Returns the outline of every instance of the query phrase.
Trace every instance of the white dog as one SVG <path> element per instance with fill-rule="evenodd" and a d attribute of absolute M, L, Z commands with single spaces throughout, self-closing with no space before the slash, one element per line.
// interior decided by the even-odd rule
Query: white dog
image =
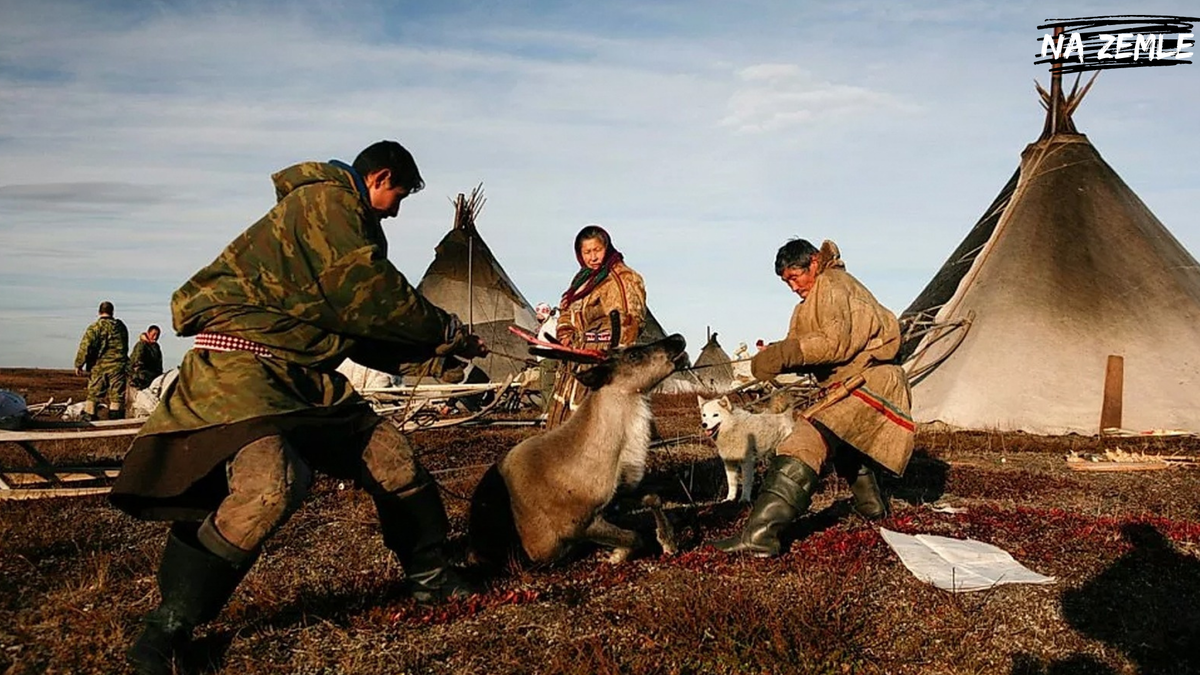
<path fill-rule="evenodd" d="M 737 496 L 739 476 L 742 484 L 741 501 L 750 503 L 755 467 L 758 459 L 772 456 L 781 441 L 793 432 L 794 421 L 791 413 L 752 413 L 733 406 L 728 397 L 708 400 L 698 396 L 701 416 L 701 425 L 707 435 L 714 440 L 719 455 L 724 463 L 728 490 L 725 501 L 732 501 Z"/>

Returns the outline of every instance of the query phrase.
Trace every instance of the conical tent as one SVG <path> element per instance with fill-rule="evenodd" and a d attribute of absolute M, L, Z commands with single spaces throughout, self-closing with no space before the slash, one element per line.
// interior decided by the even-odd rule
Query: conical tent
<path fill-rule="evenodd" d="M 670 394 L 695 392 L 704 388 L 696 377 L 694 372 L 686 369 L 690 367 L 690 361 L 686 360 L 679 366 L 685 370 L 678 370 L 670 375 L 653 390 L 654 393 Z M 645 344 L 666 338 L 667 334 L 651 310 L 647 307 L 644 323 L 637 344 Z"/>
<path fill-rule="evenodd" d="M 1200 269 L 1195 260 L 1100 156 L 1085 135 L 1075 132 L 1070 116 L 1086 91 L 1064 97 L 1056 80 L 1051 93 L 1042 92 L 1049 116 L 1043 137 L 1023 150 L 1020 168 L 982 218 L 902 316 L 906 331 L 901 353 L 913 387 L 913 417 L 920 422 L 942 422 L 958 428 L 1024 431 L 1043 434 L 1098 432 L 1108 356 L 1124 357 L 1123 427 L 1136 430 L 1169 429 L 1200 432 Z"/>
<path fill-rule="evenodd" d="M 731 359 L 720 345 L 717 339 L 717 333 L 713 332 L 709 337 L 708 341 L 701 351 L 696 360 L 693 372 L 703 385 L 717 392 L 726 391 L 732 388 L 736 385 Z"/>
<path fill-rule="evenodd" d="M 471 323 L 474 332 L 482 337 L 495 353 L 475 363 L 495 381 L 525 369 L 525 364 L 513 358 L 527 355 L 527 345 L 508 331 L 509 325 L 517 325 L 528 330 L 536 330 L 538 324 L 532 307 L 504 270 L 478 232 L 475 222 L 485 200 L 478 186 L 469 197 L 458 195 L 453 229 L 437 244 L 434 260 L 425 271 L 417 289 L 434 304 L 457 315 L 461 321 Z"/>
<path fill-rule="evenodd" d="M 643 326 L 637 342 L 643 344 L 652 342 L 666 338 L 667 334 L 651 310 L 647 307 Z"/>

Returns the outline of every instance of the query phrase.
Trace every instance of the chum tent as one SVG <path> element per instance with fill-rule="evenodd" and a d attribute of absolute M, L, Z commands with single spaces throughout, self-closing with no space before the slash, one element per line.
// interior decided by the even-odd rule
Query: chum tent
<path fill-rule="evenodd" d="M 1039 87 L 1048 118 L 1042 136 L 1023 151 L 1019 168 L 990 207 L 901 317 L 904 334 L 901 355 L 913 387 L 913 417 L 919 422 L 941 422 L 956 428 L 1030 432 L 1039 434 L 1098 433 L 1109 355 L 1123 357 L 1123 428 L 1139 431 L 1170 430 L 1200 432 L 1200 270 L 1194 257 L 1181 245 L 1075 127 L 1070 117 L 1092 84 L 1064 96 L 1058 75 L 1049 93 Z"/>
<path fill-rule="evenodd" d="M 691 360 L 686 358 L 680 369 L 675 371 L 654 388 L 653 392 L 666 394 L 693 393 L 705 389 L 696 376 L 696 371 L 689 370 Z M 637 344 L 645 344 L 666 338 L 667 334 L 651 310 L 647 307 L 643 326 Z"/>
<path fill-rule="evenodd" d="M 716 392 L 722 392 L 730 390 L 739 383 L 735 381 L 732 360 L 717 341 L 717 332 L 711 332 L 707 342 L 700 352 L 695 362 L 693 373 L 703 386 Z"/>
<path fill-rule="evenodd" d="M 467 197 L 460 193 L 455 202 L 454 226 L 437 245 L 434 259 L 425 272 L 417 289 L 434 304 L 457 315 L 462 322 L 471 324 L 474 332 L 485 340 L 493 354 L 474 361 L 494 382 L 525 369 L 525 364 L 513 357 L 527 357 L 527 344 L 509 332 L 508 327 L 513 324 L 534 332 L 538 326 L 534 310 L 500 264 L 477 230 L 475 221 L 485 201 L 481 185 Z"/>

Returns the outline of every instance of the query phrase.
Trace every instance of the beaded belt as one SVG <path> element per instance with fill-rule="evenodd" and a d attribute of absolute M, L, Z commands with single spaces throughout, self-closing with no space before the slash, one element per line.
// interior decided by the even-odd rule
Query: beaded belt
<path fill-rule="evenodd" d="M 599 330 L 597 331 L 587 331 L 584 336 L 586 342 L 610 342 L 612 337 L 611 330 Z"/>
<path fill-rule="evenodd" d="M 235 336 L 217 333 L 204 332 L 197 334 L 193 345 L 193 349 L 203 349 L 222 352 L 235 351 L 248 351 L 257 355 L 270 358 L 274 356 L 266 347 L 258 343 Z"/>

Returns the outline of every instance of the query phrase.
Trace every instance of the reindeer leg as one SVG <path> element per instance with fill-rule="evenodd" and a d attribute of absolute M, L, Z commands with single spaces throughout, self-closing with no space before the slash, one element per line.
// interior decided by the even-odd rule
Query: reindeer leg
<path fill-rule="evenodd" d="M 641 547 L 642 543 L 641 538 L 636 532 L 619 527 L 605 520 L 601 514 L 597 514 L 584 532 L 582 538 L 613 549 L 608 561 L 615 564 L 623 562 L 629 558 L 636 549 Z"/>
<path fill-rule="evenodd" d="M 648 494 L 643 499 L 643 504 L 650 509 L 655 521 L 656 529 L 656 538 L 663 551 L 664 555 L 675 555 L 678 551 L 677 540 L 673 529 L 662 508 L 662 499 L 656 494 Z"/>

